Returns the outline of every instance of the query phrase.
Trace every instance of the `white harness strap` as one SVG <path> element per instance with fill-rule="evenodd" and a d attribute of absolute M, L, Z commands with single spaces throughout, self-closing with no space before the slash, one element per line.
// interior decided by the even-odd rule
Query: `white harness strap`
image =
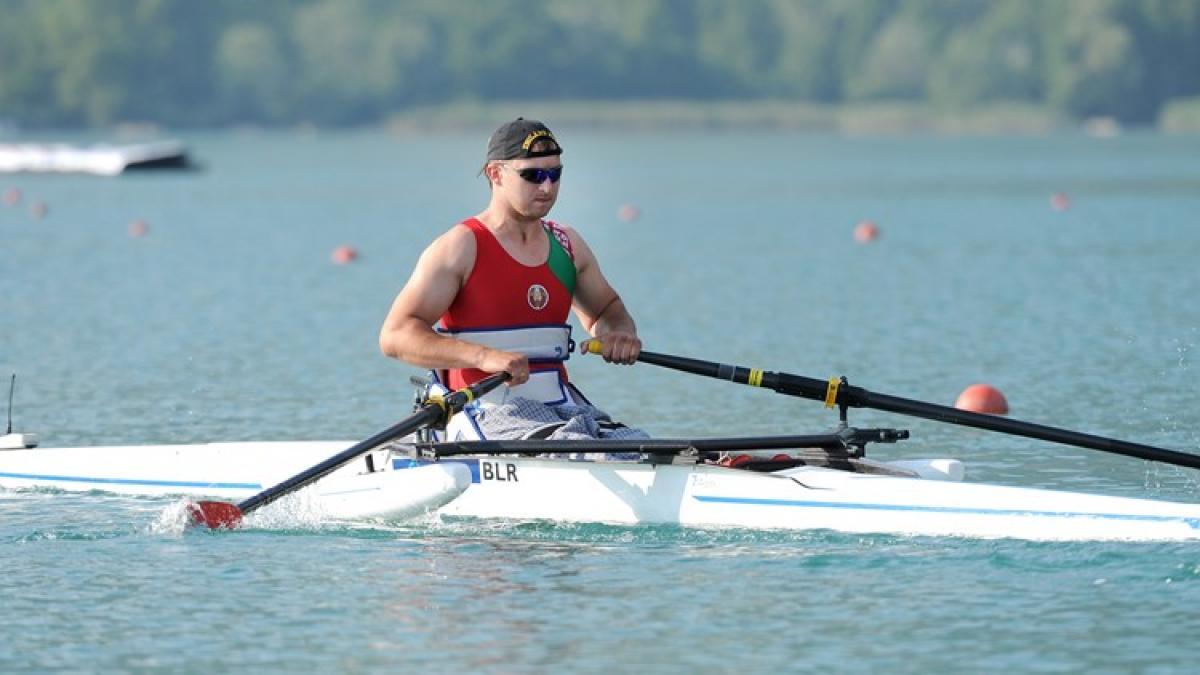
<path fill-rule="evenodd" d="M 571 349 L 571 326 L 564 324 L 551 324 L 501 329 L 475 329 L 451 331 L 438 328 L 439 333 L 479 344 L 496 349 L 524 354 L 533 362 L 563 362 L 569 358 Z"/>
<path fill-rule="evenodd" d="M 569 359 L 572 345 L 571 338 L 571 326 L 564 324 L 552 324 L 500 329 L 481 329 L 449 331 L 439 329 L 440 333 L 497 349 L 524 354 L 528 357 L 532 366 L 561 363 Z M 558 405 L 570 401 L 570 397 L 560 372 L 557 368 L 553 370 L 539 370 L 531 373 L 529 380 L 521 385 L 513 387 L 498 387 L 479 400 L 484 405 L 499 405 L 514 396 L 536 400 L 551 405 Z"/>
<path fill-rule="evenodd" d="M 571 326 L 564 324 L 552 324 L 500 329 L 476 329 L 453 331 L 438 329 L 439 333 L 501 350 L 525 354 L 532 365 L 558 364 L 568 360 L 572 349 Z M 563 380 L 560 371 L 556 369 L 532 371 L 528 381 L 515 387 L 504 386 L 498 387 L 472 403 L 450 420 L 444 437 L 449 440 L 476 440 L 484 438 L 474 421 L 474 417 L 479 411 L 508 402 L 517 397 L 530 399 L 554 406 L 566 403 L 582 403 L 572 394 L 572 388 Z M 446 389 L 434 373 L 435 382 L 430 393 L 446 393 Z"/>

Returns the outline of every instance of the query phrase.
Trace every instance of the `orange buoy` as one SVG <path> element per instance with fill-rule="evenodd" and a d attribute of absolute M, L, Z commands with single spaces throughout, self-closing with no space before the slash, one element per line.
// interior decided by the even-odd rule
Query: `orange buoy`
<path fill-rule="evenodd" d="M 49 210 L 48 206 L 45 202 L 39 201 L 33 203 L 30 208 L 30 213 L 34 219 L 39 220 L 43 219 L 47 215 Z"/>
<path fill-rule="evenodd" d="M 1071 201 L 1068 195 L 1062 192 L 1056 192 L 1051 196 L 1050 203 L 1051 207 L 1056 211 L 1064 211 L 1070 208 Z"/>
<path fill-rule="evenodd" d="M 879 234 L 879 228 L 874 222 L 866 220 L 859 223 L 854 230 L 854 237 L 857 242 L 862 243 L 868 243 L 878 238 Z"/>
<path fill-rule="evenodd" d="M 148 234 L 149 226 L 143 219 L 138 219 L 131 222 L 128 226 L 128 236 L 135 238 L 139 238 Z"/>
<path fill-rule="evenodd" d="M 637 220 L 640 216 L 640 210 L 635 204 L 624 204 L 618 209 L 617 214 L 619 219 L 625 222 L 631 222 Z"/>
<path fill-rule="evenodd" d="M 1009 410 L 1006 399 L 1000 391 L 988 384 L 972 384 L 963 391 L 956 400 L 954 407 L 965 411 L 1002 415 L 1007 414 Z"/>
<path fill-rule="evenodd" d="M 358 258 L 358 252 L 354 247 L 347 245 L 341 245 L 334 249 L 331 255 L 332 261 L 337 264 L 347 264 L 354 261 Z"/>
<path fill-rule="evenodd" d="M 21 189 L 13 188 L 7 188 L 3 194 L 3 202 L 5 206 L 10 207 L 16 206 L 21 201 L 22 195 Z"/>

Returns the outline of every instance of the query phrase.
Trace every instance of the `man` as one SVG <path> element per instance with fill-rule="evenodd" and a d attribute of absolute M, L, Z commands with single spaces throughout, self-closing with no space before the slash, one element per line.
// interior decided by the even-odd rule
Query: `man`
<path fill-rule="evenodd" d="M 488 438 L 620 436 L 645 435 L 624 427 L 611 434 L 604 429 L 611 423 L 569 383 L 564 364 L 571 347 L 568 313 L 572 306 L 586 331 L 603 342 L 602 358 L 618 364 L 633 364 L 642 349 L 633 318 L 602 273 L 591 249 L 576 230 L 544 220 L 556 202 L 563 169 L 560 143 L 543 123 L 519 118 L 498 128 L 490 138 L 483 170 L 491 189 L 490 203 L 482 212 L 452 227 L 422 253 L 411 276 L 395 300 L 381 330 L 380 345 L 385 355 L 422 367 L 445 371 L 443 385 L 454 390 L 494 372 L 510 373 L 509 387 L 497 390 L 451 422 L 448 438 Z"/>

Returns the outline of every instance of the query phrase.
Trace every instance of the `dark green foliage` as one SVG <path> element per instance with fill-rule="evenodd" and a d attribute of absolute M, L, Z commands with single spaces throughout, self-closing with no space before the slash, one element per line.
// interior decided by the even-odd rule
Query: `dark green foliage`
<path fill-rule="evenodd" d="M 237 123 L 350 125 L 376 123 L 412 107 L 459 101 L 566 100 L 789 100 L 831 104 L 865 101 L 922 101 L 945 111 L 1011 101 L 1044 106 L 1070 117 L 1111 116 L 1128 123 L 1152 123 L 1169 100 L 1200 96 L 1200 3 L 1196 0 L 544 0 L 412 0 L 405 2 L 370 0 L 108 0 L 0 0 L 0 118 L 31 127 L 101 125 L 122 121 L 152 121 L 181 127 Z"/>

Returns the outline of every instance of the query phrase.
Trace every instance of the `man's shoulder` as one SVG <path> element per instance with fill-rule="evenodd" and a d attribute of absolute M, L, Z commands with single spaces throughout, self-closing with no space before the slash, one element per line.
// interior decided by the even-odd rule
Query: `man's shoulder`
<path fill-rule="evenodd" d="M 572 229 L 565 225 L 551 220 L 542 220 L 543 224 L 549 232 L 566 251 L 574 259 L 574 248 L 573 240 L 578 237 L 578 233 Z"/>
<path fill-rule="evenodd" d="M 574 261 L 579 265 L 586 265 L 593 255 L 590 248 L 581 233 L 574 227 L 562 223 L 546 221 L 548 225 L 552 225 L 552 231 L 567 250 Z"/>
<path fill-rule="evenodd" d="M 568 234 L 572 236 L 578 236 L 577 230 L 569 225 L 561 222 L 547 219 L 543 219 L 543 223 L 554 232 Z"/>
<path fill-rule="evenodd" d="M 547 226 L 555 236 L 561 239 L 565 238 L 572 244 L 583 242 L 583 237 L 577 228 L 561 222 L 545 220 Z"/>
<path fill-rule="evenodd" d="M 474 233 L 464 220 L 453 225 L 434 240 L 433 244 L 443 246 L 453 246 L 462 245 L 466 243 L 473 245 L 475 240 Z"/>
<path fill-rule="evenodd" d="M 459 271 L 468 270 L 473 264 L 477 246 L 474 234 L 471 229 L 459 222 L 451 227 L 436 238 L 429 244 L 423 257 L 427 258 L 439 265 L 445 265 Z"/>

